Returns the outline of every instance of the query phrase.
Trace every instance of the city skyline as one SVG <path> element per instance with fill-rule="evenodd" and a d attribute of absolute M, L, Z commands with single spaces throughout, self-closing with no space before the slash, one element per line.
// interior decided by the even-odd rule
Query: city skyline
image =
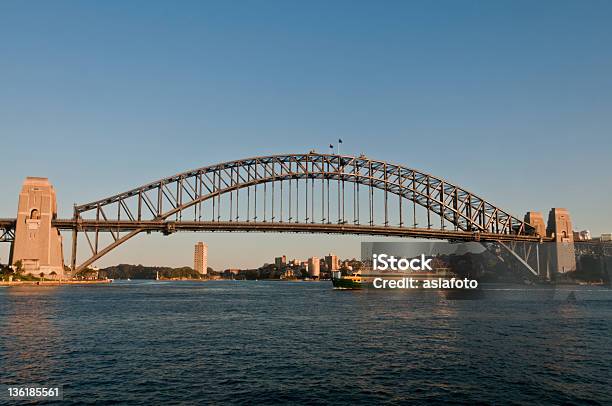
<path fill-rule="evenodd" d="M 5 171 L 0 181 L 4 196 L 0 203 L 0 217 L 14 217 L 19 190 L 26 176 L 47 176 L 57 191 L 59 217 L 71 217 L 73 203 L 85 203 L 181 171 L 230 160 L 276 153 L 328 152 L 328 145 L 342 138 L 342 153 L 386 160 L 428 172 L 474 190 L 517 216 L 534 209 L 546 213 L 552 207 L 568 207 L 577 230 L 588 229 L 595 235 L 612 231 L 612 219 L 605 214 L 612 197 L 612 188 L 607 187 L 612 86 L 609 74 L 612 5 L 594 2 L 587 6 L 562 2 L 479 4 L 478 9 L 449 2 L 436 5 L 390 3 L 383 8 L 374 4 L 328 5 L 323 14 L 304 5 L 235 6 L 189 3 L 172 10 L 158 3 L 102 4 L 94 11 L 77 3 L 56 2 L 34 8 L 11 2 L 2 5 L 0 33 L 11 40 L 0 45 L 5 57 L 0 67 L 4 91 L 0 97 Z M 305 257 L 310 252 L 325 252 L 330 244 L 342 258 L 357 256 L 361 237 L 261 234 L 177 234 L 167 237 L 159 235 L 140 236 L 102 259 L 97 266 L 125 263 L 189 265 L 193 243 L 204 238 L 219 257 L 238 257 L 236 266 L 252 266 L 282 250 L 292 256 Z M 0 261 L 7 261 L 7 246 L 0 244 Z M 226 266 L 211 257 L 212 268 Z M 69 258 L 69 247 L 64 243 L 64 257 Z"/>

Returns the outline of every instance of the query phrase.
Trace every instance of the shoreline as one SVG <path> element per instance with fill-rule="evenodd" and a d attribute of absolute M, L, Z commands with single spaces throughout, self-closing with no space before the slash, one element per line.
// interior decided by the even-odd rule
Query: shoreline
<path fill-rule="evenodd" d="M 72 285 L 81 285 L 104 284 L 109 284 L 113 282 L 109 278 L 104 280 L 81 281 L 73 280 L 51 281 L 0 281 L 0 286 L 12 287 L 13 286 L 49 286 Z"/>

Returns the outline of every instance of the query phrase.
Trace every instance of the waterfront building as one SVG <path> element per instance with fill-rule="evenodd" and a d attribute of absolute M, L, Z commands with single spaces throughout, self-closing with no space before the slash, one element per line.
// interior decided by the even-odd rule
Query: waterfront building
<path fill-rule="evenodd" d="M 339 269 L 339 263 L 338 256 L 334 255 L 330 253 L 329 255 L 325 257 L 326 270 L 330 271 L 334 271 Z"/>
<path fill-rule="evenodd" d="M 310 257 L 308 261 L 308 272 L 310 277 L 314 278 L 318 278 L 320 274 L 320 261 L 318 257 Z"/>
<path fill-rule="evenodd" d="M 195 246 L 194 255 L 194 267 L 195 271 L 202 275 L 207 275 L 207 256 L 208 248 L 206 244 L 202 242 L 198 242 Z"/>
<path fill-rule="evenodd" d="M 575 231 L 573 232 L 574 236 L 574 240 L 591 240 L 592 238 L 591 234 L 589 230 L 583 230 L 581 231 Z"/>
<path fill-rule="evenodd" d="M 275 259 L 275 267 L 276 265 L 277 270 L 281 270 L 285 268 L 287 263 L 286 257 L 284 254 L 283 256 L 277 257 Z"/>

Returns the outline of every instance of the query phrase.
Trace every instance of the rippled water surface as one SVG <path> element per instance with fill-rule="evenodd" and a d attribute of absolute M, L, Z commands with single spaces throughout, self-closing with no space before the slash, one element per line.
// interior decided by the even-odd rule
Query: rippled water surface
<path fill-rule="evenodd" d="M 241 403 L 402 403 L 437 402 L 475 403 L 612 403 L 612 293 L 587 288 L 577 291 L 577 301 L 551 300 L 547 295 L 525 295 L 512 291 L 483 300 L 449 300 L 435 292 L 332 291 L 330 283 L 239 281 L 189 282 L 132 281 L 103 286 L 74 287 L 0 288 L 0 383 L 63 385 L 66 403 L 111 402 L 140 404 Z"/>

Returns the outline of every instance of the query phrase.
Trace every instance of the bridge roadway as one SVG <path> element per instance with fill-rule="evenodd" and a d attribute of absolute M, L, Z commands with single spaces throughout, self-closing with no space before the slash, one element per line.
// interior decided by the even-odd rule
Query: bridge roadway
<path fill-rule="evenodd" d="M 527 235 L 518 235 L 433 229 L 390 226 L 376 226 L 352 224 L 322 223 L 265 222 L 227 221 L 222 222 L 206 221 L 182 221 L 150 220 L 146 221 L 114 220 L 94 220 L 54 219 L 51 224 L 61 230 L 124 232 L 139 230 L 143 232 L 161 232 L 167 234 L 179 231 L 262 232 L 283 232 L 369 235 L 436 239 L 466 241 L 514 241 L 537 242 L 551 242 L 553 238 Z M 0 219 L 0 228 L 14 228 L 16 219 Z"/>

